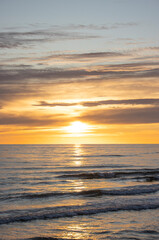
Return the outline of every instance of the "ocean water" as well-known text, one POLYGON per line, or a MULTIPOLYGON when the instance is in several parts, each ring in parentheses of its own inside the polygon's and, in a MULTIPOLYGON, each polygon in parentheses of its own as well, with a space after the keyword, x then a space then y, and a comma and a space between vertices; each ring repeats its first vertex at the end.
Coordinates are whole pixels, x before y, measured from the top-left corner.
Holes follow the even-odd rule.
POLYGON ((0 239, 4 240, 27 239, 41 240, 46 239, 95 239, 148 240, 159 239, 159 145, 0 145, 0 239))

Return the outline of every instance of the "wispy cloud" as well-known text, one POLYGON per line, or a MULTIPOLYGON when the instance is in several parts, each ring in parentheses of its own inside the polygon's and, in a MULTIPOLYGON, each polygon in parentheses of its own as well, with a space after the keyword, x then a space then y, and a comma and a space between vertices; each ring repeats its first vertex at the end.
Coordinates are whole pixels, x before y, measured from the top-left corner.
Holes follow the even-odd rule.
MULTIPOLYGON (((137 69, 139 68, 134 68, 130 69, 131 65, 130 63, 126 69, 126 64, 124 69, 122 65, 119 65, 117 69, 112 69, 115 67, 103 66, 97 66, 93 68, 90 68, 92 67, 86 69, 82 68, 67 69, 47 68, 43 69, 35 68, 17 68, 7 69, 5 69, 1 68, 0 77, 0 83, 13 83, 13 81, 25 81, 34 80, 41 81, 39 80, 51 81, 52 83, 61 81, 65 80, 65 82, 78 81, 83 78, 86 82, 88 78, 93 77, 94 77, 96 81, 100 77, 104 77, 104 80, 114 80, 127 78, 132 79, 145 78, 154 78, 159 77, 159 68, 151 68, 147 69, 143 68, 137 69)), ((138 66, 141 64, 137 65, 138 66)))
POLYGON ((52 42, 68 40, 90 39, 93 38, 99 38, 100 36, 90 34, 86 34, 78 32, 75 32, 65 31, 65 29, 61 30, 43 29, 42 30, 22 31, 8 31, 0 32, 0 48, 12 48, 24 46, 27 47, 27 46, 39 44, 48 42, 52 42))
POLYGON ((130 56, 129 54, 125 53, 109 51, 107 52, 92 52, 82 53, 64 54, 54 54, 47 56, 46 56, 33 60, 33 62, 42 63, 47 63, 55 61, 61 61, 67 63, 71 62, 74 63, 88 62, 89 63, 101 61, 107 61, 111 59, 115 59, 120 58, 120 59, 123 57, 130 56))
MULTIPOLYGON (((150 65, 158 65, 159 53, 159 47, 155 46, 157 47, 149 46, 151 47, 136 48, 129 50, 121 51, 117 50, 113 51, 93 51, 80 53, 78 52, 69 52, 65 51, 53 52, 49 54, 46 53, 41 55, 41 53, 20 55, 15 57, 12 57, 7 55, 3 55, 1 56, 2 58, 0 62, 1 65, 8 64, 18 63, 23 63, 24 67, 28 65, 32 66, 32 68, 35 64, 44 65, 52 65, 56 64, 56 65, 60 64, 85 63, 91 64, 94 63, 98 64, 102 62, 103 62, 103 64, 106 62, 114 62, 114 65, 109 65, 108 64, 109 68, 115 66, 115 62, 120 62, 121 64, 117 64, 117 66, 126 66, 126 67, 130 66, 135 67, 133 66, 150 65), (121 63, 121 60, 122 62, 124 61, 128 63, 121 63)), ((7 44, 6 42, 3 44, 7 44)))
POLYGON ((126 27, 136 26, 139 24, 136 22, 124 22, 126 23, 121 23, 105 24, 101 24, 97 25, 93 24, 72 24, 64 27, 71 29, 76 29, 74 30, 78 29, 95 30, 108 30, 121 28, 126 27))
POLYGON ((124 59, 131 56, 129 53, 116 51, 107 51, 105 52, 94 52, 74 53, 68 53, 64 52, 60 53, 54 53, 43 56, 39 56, 33 55, 35 56, 16 57, 10 58, 12 57, 7 58, 5 55, 1 60, 0 63, 1 63, 0 67, 5 65, 6 64, 5 68, 6 67, 13 66, 9 64, 11 64, 23 62, 21 63, 25 63, 24 67, 28 66, 28 68, 30 63, 30 67, 38 64, 39 65, 52 65, 57 64, 55 65, 61 64, 59 65, 66 64, 68 65, 71 64, 85 63, 90 64, 94 63, 95 64, 100 62, 113 61, 124 59))
MULTIPOLYGON (((0 32, 0 48, 6 48, 11 49, 9 48, 26 47, 32 45, 32 46, 38 44, 49 42, 54 42, 68 40, 73 40, 90 39, 103 37, 100 35, 95 35, 90 32, 92 30, 108 30, 121 28, 126 27, 137 26, 138 24, 134 22, 127 22, 129 23, 125 23, 103 24, 98 25, 92 24, 81 24, 59 25, 53 25, 49 27, 45 26, 45 28, 37 30, 24 31, 24 30, 17 28, 9 28, 11 29, 6 28, 4 32, 0 32)), ((37 24, 36 26, 36 30, 38 28, 37 24)), ((35 26, 31 26, 34 27, 35 29, 35 26)))

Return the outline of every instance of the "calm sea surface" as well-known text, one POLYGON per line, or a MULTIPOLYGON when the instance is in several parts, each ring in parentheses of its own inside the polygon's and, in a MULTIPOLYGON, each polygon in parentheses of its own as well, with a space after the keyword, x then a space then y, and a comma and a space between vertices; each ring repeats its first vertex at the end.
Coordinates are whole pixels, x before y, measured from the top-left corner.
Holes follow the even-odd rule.
POLYGON ((159 145, 0 145, 0 239, 6 240, 19 239, 32 239, 36 240, 45 239, 120 239, 148 240, 159 239, 159 145))

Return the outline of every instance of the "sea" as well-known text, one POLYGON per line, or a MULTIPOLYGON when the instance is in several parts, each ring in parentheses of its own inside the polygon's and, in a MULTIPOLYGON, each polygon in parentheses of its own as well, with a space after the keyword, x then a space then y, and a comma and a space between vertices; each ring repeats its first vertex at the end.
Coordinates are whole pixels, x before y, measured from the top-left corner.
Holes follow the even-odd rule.
POLYGON ((90 239, 94 240, 98 239, 121 240, 159 240, 159 145, 134 145, 124 144, 72 145, 53 145, 0 145, 0 240, 29 240, 78 239, 85 240, 90 239))

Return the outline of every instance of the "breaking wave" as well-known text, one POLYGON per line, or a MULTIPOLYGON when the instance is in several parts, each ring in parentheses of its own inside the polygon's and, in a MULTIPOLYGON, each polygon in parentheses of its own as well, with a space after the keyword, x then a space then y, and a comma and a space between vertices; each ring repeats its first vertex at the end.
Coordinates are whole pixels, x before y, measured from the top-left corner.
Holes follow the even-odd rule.
POLYGON ((62 178, 69 178, 90 179, 111 178, 128 177, 133 177, 133 176, 137 178, 144 177, 152 177, 152 180, 159 180, 159 175, 158 177, 159 171, 159 169, 138 169, 130 170, 128 169, 124 171, 89 171, 89 172, 87 171, 79 173, 80 172, 74 173, 70 173, 57 176, 57 177, 62 178))
POLYGON ((60 218, 79 216, 86 215, 91 215, 100 213, 104 213, 114 211, 128 211, 132 210, 137 211, 151 209, 155 209, 159 208, 159 203, 157 198, 133 198, 131 199, 119 198, 117 199, 104 201, 99 204, 98 203, 90 204, 79 206, 80 205, 69 206, 51 207, 35 209, 19 210, 10 210, 3 213, 7 215, 3 217, 0 217, 0 224, 7 224, 17 222, 24 222, 36 220, 42 220, 60 218))

